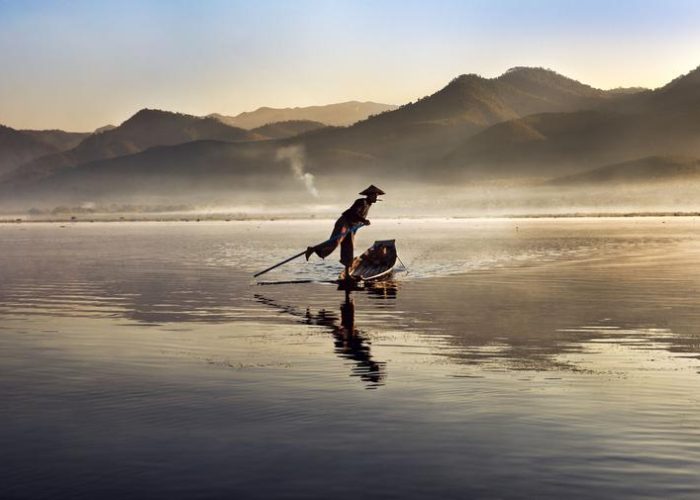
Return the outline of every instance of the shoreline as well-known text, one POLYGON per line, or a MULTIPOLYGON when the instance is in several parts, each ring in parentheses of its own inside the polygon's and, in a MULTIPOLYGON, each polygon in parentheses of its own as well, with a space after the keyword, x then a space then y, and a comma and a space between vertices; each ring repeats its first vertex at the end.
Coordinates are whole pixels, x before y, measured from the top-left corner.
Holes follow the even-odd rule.
MULTIPOLYGON (((331 217, 324 217, 292 215, 272 216, 249 216, 218 214, 195 214, 187 215, 174 213, 157 215, 151 214, 131 214, 117 215, 103 214, 88 214, 48 217, 0 216, 0 224, 47 223, 82 223, 107 222, 111 223, 126 222, 208 222, 212 221, 225 222, 258 222, 293 221, 306 222, 335 220, 331 217)), ((570 218, 617 218, 668 217, 700 217, 700 211, 660 211, 656 212, 583 212, 561 213, 509 214, 441 216, 437 215, 423 216, 404 216, 375 218, 375 220, 458 220, 481 219, 547 219, 570 218)))

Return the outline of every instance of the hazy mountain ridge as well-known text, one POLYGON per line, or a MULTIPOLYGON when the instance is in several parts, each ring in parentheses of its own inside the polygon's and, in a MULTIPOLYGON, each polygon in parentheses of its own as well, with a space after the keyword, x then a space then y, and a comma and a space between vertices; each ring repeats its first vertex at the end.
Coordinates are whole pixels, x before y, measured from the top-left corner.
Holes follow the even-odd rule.
POLYGON ((288 138, 314 131, 328 127, 324 123, 308 120, 288 120, 290 121, 276 122, 267 124, 250 130, 251 132, 270 139, 281 139, 288 138))
POLYGON ((47 144, 32 136, 21 132, 12 128, 0 125, 0 174, 10 171, 20 165, 33 159, 57 151, 54 146, 47 144))
POLYGON ((614 185, 625 185, 665 181, 697 180, 700 176, 700 158, 675 156, 652 156, 604 166, 578 174, 554 179, 546 183, 553 186, 614 185))
POLYGON ((631 119, 628 115, 596 110, 564 113, 542 113, 499 123, 467 139, 457 148, 446 156, 441 163, 442 170, 470 177, 546 176, 559 175, 563 172, 596 166, 620 155, 618 130, 629 126, 631 119))
POLYGON ((689 111, 689 107, 697 109, 700 105, 700 66, 684 75, 678 77, 659 89, 649 95, 649 104, 655 111, 669 113, 682 112, 689 111))
POLYGON ((21 132, 31 136, 48 145, 55 147, 57 151, 63 151, 71 149, 79 144, 83 140, 91 134, 90 132, 69 132, 57 129, 45 130, 23 130, 21 132))
POLYGON ((0 175, 14 169, 23 164, 45 155, 62 151, 73 147, 90 134, 82 133, 66 132, 58 130, 19 130, 0 125, 0 175))
POLYGON ((252 129, 272 123, 291 121, 313 121, 333 126, 349 126, 372 115, 396 109, 396 105, 371 102, 348 101, 334 104, 304 107, 282 108, 261 107, 254 111, 241 113, 235 116, 227 116, 216 113, 208 115, 229 125, 247 129, 252 129))
POLYGON ((72 168, 56 171, 28 184, 21 184, 27 196, 41 196, 44 202, 62 203, 71 199, 87 200, 111 198, 122 199, 138 196, 196 195, 199 190, 222 192, 228 190, 243 190, 261 186, 261 178, 267 179, 265 188, 281 188, 289 184, 288 174, 289 168, 287 161, 279 161, 276 156, 278 148, 274 141, 232 143, 227 141, 203 140, 168 146, 157 146, 134 154, 88 162, 72 168))
POLYGON ((554 114, 535 114, 497 124, 469 138, 445 156, 440 163, 443 170, 478 176, 549 175, 560 176, 607 164, 616 163, 647 156, 679 155, 692 156, 700 155, 700 143, 697 139, 700 134, 700 70, 697 69, 656 90, 617 94, 619 98, 602 101, 592 110, 554 114), (523 130, 529 130, 530 136, 526 137, 523 130))
POLYGON ((393 113, 385 113, 367 120, 375 122, 395 122, 400 121, 423 122, 446 121, 468 122, 474 125, 484 127, 506 120, 524 116, 534 113, 569 111, 591 108, 611 96, 604 91, 593 88, 547 69, 515 67, 495 78, 486 78, 473 74, 466 74, 458 76, 442 89, 413 103, 402 106, 393 113))
MULTIPOLYGON (((700 156, 700 105, 687 105, 700 102, 700 70, 693 71, 656 90, 638 89, 600 90, 542 68, 514 68, 496 78, 484 78, 477 75, 461 75, 432 95, 345 127, 324 127, 304 121, 275 123, 252 130, 234 129, 213 118, 202 118, 150 110, 141 111, 115 129, 90 136, 71 152, 43 157, 40 161, 54 162, 52 167, 40 172, 44 179, 25 167, 16 172, 32 174, 6 177, 4 187, 18 193, 79 192, 83 183, 96 195, 129 195, 129 190, 165 192, 165 185, 184 193, 184 180, 202 188, 241 190, 243 185, 269 188, 288 185, 303 190, 302 183, 296 183, 289 162, 279 160, 279 149, 292 147, 298 164, 321 181, 370 175, 374 178, 452 185, 474 179, 522 179, 569 178, 604 165, 609 169, 622 162, 645 157, 700 156), (96 147, 103 156, 77 155, 76 150, 89 152, 96 147), (54 163, 56 156, 67 161, 54 163), (236 184, 236 177, 246 182, 236 184)), ((658 177, 653 168, 630 167, 640 176, 658 177)))
POLYGON ((97 134, 100 133, 116 128, 116 126, 109 124, 95 129, 93 133, 97 134))
MULTIPOLYGON (((466 138, 490 125, 536 112, 566 111, 599 104, 612 98, 610 94, 542 68, 514 68, 498 77, 490 79, 471 74, 459 76, 437 92, 415 102, 370 117, 351 126, 308 131, 296 141, 305 148, 311 167, 319 171, 343 171, 349 168, 370 168, 385 163, 385 169, 397 164, 413 173, 419 172, 425 164, 442 157, 466 138)), ((245 135, 238 129, 227 129, 222 133, 181 134, 182 130, 191 128, 189 122, 206 123, 209 128, 226 127, 219 119, 195 117, 153 110, 143 110, 116 128, 91 136, 73 150, 63 154, 46 157, 24 166, 12 177, 16 180, 23 178, 33 179, 60 169, 103 158, 111 158, 142 151, 148 147, 177 144, 198 139, 234 140, 251 140, 292 137, 297 134, 273 132, 245 135)), ((350 102, 327 106, 293 109, 297 111, 327 112, 363 103, 350 102)), ((261 108, 272 113, 279 111, 272 108, 261 108)), ((247 120, 253 114, 242 114, 247 120)))
POLYGON ((184 114, 148 109, 142 109, 117 127, 90 135, 71 150, 42 157, 23 165, 4 179, 14 182, 39 178, 61 169, 71 167, 96 160, 112 158, 137 153, 155 146, 172 145, 206 139, 236 142, 260 140, 265 138, 246 130, 224 124, 212 118, 202 118, 184 114))
POLYGON ((396 110, 379 114, 345 129, 333 130, 316 134, 304 143, 312 156, 320 157, 325 164, 336 164, 345 169, 343 158, 335 155, 335 151, 352 151, 366 155, 376 161, 385 161, 410 170, 419 170, 445 156, 467 138, 497 123, 526 116, 533 113, 574 111, 602 107, 620 98, 620 94, 596 89, 546 69, 538 68, 514 68, 498 77, 489 79, 473 74, 461 75, 436 92, 417 101, 402 106, 396 110))

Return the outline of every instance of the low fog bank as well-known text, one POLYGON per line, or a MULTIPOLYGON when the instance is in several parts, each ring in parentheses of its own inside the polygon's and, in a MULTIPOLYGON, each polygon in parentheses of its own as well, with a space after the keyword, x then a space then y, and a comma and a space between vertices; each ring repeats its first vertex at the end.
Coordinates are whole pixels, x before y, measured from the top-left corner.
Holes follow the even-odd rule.
POLYGON ((25 220, 116 219, 123 217, 138 219, 185 219, 202 218, 223 219, 310 218, 334 218, 349 206, 369 184, 375 184, 388 192, 370 213, 370 217, 381 218, 410 217, 473 217, 619 214, 640 213, 692 213, 700 211, 700 186, 687 182, 637 184, 632 186, 586 186, 576 187, 547 185, 539 181, 502 181, 440 185, 368 177, 354 178, 313 179, 313 190, 309 189, 310 178, 301 175, 265 188, 263 183, 250 182, 241 187, 224 186, 220 189, 192 189, 154 195, 135 194, 102 196, 98 198, 79 195, 20 199, 0 204, 0 210, 5 220, 19 218, 25 220))
MULTIPOLYGON (((391 163, 373 156, 350 154, 344 149, 328 146, 314 150, 298 144, 267 141, 240 144, 217 141, 196 141, 169 147, 154 147, 139 153, 53 169, 36 169, 0 180, 0 214, 33 220, 58 220, 136 215, 140 218, 207 217, 229 219, 284 217, 335 217, 352 203, 369 184, 376 184, 388 193, 372 212, 372 217, 455 217, 598 214, 653 212, 696 212, 700 193, 700 158, 678 156, 652 156, 590 169, 591 165, 573 166, 559 160, 549 160, 532 169, 505 160, 499 169, 490 164, 456 168, 438 162, 429 167, 414 161, 395 159, 391 163)), ((406 157, 404 148, 397 151, 406 157)))

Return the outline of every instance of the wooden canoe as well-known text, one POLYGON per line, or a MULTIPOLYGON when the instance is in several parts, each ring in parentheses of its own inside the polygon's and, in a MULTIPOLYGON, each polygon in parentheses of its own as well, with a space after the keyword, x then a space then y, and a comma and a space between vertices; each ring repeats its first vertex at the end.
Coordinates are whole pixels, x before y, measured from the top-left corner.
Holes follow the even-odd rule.
MULTIPOLYGON (((351 278, 356 281, 371 281, 383 279, 389 277, 392 273, 396 265, 397 259, 397 253, 395 244, 395 240, 378 240, 368 249, 361 255, 355 258, 349 270, 351 278)), ((345 270, 340 273, 339 280, 346 280, 345 270)))

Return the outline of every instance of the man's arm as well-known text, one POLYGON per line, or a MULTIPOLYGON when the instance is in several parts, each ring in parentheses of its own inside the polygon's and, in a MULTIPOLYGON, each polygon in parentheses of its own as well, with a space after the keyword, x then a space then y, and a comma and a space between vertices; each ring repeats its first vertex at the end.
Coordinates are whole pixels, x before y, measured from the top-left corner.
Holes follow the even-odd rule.
POLYGON ((350 208, 345 212, 350 214, 353 223, 357 222, 361 223, 365 225, 370 225, 370 221, 366 217, 368 212, 369 206, 365 199, 357 199, 350 208))

